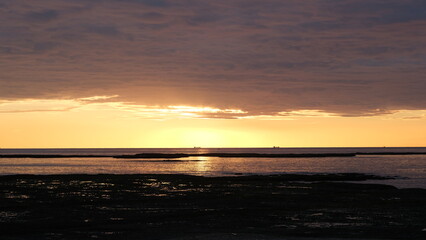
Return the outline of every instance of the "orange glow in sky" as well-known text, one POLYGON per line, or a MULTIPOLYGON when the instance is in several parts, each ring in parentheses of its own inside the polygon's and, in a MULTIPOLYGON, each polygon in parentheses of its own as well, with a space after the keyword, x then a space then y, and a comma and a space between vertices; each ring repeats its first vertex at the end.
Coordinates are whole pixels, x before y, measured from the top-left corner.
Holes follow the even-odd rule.
POLYGON ((311 110, 288 112, 273 116, 247 116, 244 111, 236 109, 220 109, 209 107, 171 106, 166 107, 152 106, 139 106, 117 102, 99 102, 102 96, 84 99, 64 100, 25 100, 0 102, 0 130, 2 134, 0 141, 1 148, 23 148, 98 147, 216 147, 269 147, 273 146, 290 147, 338 147, 357 146, 361 147, 398 146, 422 146, 426 141, 426 111, 410 111, 406 110, 378 116, 352 117, 342 117, 334 114, 311 110), (215 117, 219 112, 221 117, 215 117))

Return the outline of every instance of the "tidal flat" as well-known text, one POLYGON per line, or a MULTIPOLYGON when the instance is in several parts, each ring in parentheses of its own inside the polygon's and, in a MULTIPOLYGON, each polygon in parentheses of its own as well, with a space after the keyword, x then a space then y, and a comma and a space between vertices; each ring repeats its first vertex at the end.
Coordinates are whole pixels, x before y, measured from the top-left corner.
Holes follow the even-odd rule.
POLYGON ((153 174, 133 175, 16 175, 0 177, 0 239, 6 240, 37 239, 204 239, 230 239, 291 239, 295 238, 400 239, 426 239, 426 189, 399 189, 392 186, 377 184, 366 184, 361 181, 373 179, 378 180, 388 178, 370 175, 347 173, 345 174, 325 174, 303 175, 294 174, 259 176, 206 177, 183 175, 157 175, 153 174))

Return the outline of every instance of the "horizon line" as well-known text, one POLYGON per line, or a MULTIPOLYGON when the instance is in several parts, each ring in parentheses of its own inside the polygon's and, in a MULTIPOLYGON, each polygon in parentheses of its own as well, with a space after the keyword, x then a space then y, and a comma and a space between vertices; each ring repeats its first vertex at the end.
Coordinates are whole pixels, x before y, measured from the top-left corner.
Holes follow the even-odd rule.
POLYGON ((305 148, 426 148, 426 146, 368 146, 359 147, 361 146, 341 147, 285 147, 270 146, 246 147, 201 147, 197 146, 195 147, 12 147, 0 148, 0 150, 15 149, 213 149, 217 148, 222 149, 245 149, 249 148, 276 149, 284 149, 305 148))

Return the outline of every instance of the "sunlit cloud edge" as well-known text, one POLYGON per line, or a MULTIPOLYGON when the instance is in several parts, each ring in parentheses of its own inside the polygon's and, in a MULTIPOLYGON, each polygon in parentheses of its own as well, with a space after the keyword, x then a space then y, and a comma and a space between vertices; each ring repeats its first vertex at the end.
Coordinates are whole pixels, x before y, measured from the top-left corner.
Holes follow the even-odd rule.
POLYGON ((224 109, 207 106, 197 106, 175 105, 162 106, 156 105, 142 105, 129 102, 113 101, 119 95, 111 95, 107 96, 93 96, 71 99, 31 99, 9 100, 0 100, 0 114, 47 112, 63 112, 112 111, 127 112, 129 117, 155 120, 178 119, 244 119, 267 120, 295 120, 301 118, 324 118, 347 117, 380 117, 384 119, 398 119, 411 120, 426 119, 426 110, 398 110, 386 111, 379 109, 376 111, 362 115, 353 116, 327 112, 322 110, 310 109, 306 109, 286 111, 282 111, 275 114, 257 114, 248 112, 241 109, 224 109))

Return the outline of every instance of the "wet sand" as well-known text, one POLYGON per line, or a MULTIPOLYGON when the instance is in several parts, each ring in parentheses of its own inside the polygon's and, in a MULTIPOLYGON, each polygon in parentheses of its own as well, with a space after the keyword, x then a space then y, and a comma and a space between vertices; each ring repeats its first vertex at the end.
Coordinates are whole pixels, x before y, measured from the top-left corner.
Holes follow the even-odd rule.
POLYGON ((183 175, 22 175, 0 177, 0 239, 8 240, 27 239, 268 239, 325 239, 329 238, 346 239, 426 239, 426 189, 398 189, 391 186, 376 184, 347 183, 339 181, 361 181, 371 179, 385 179, 377 176, 357 174, 287 175, 266 176, 202 177, 183 175))

